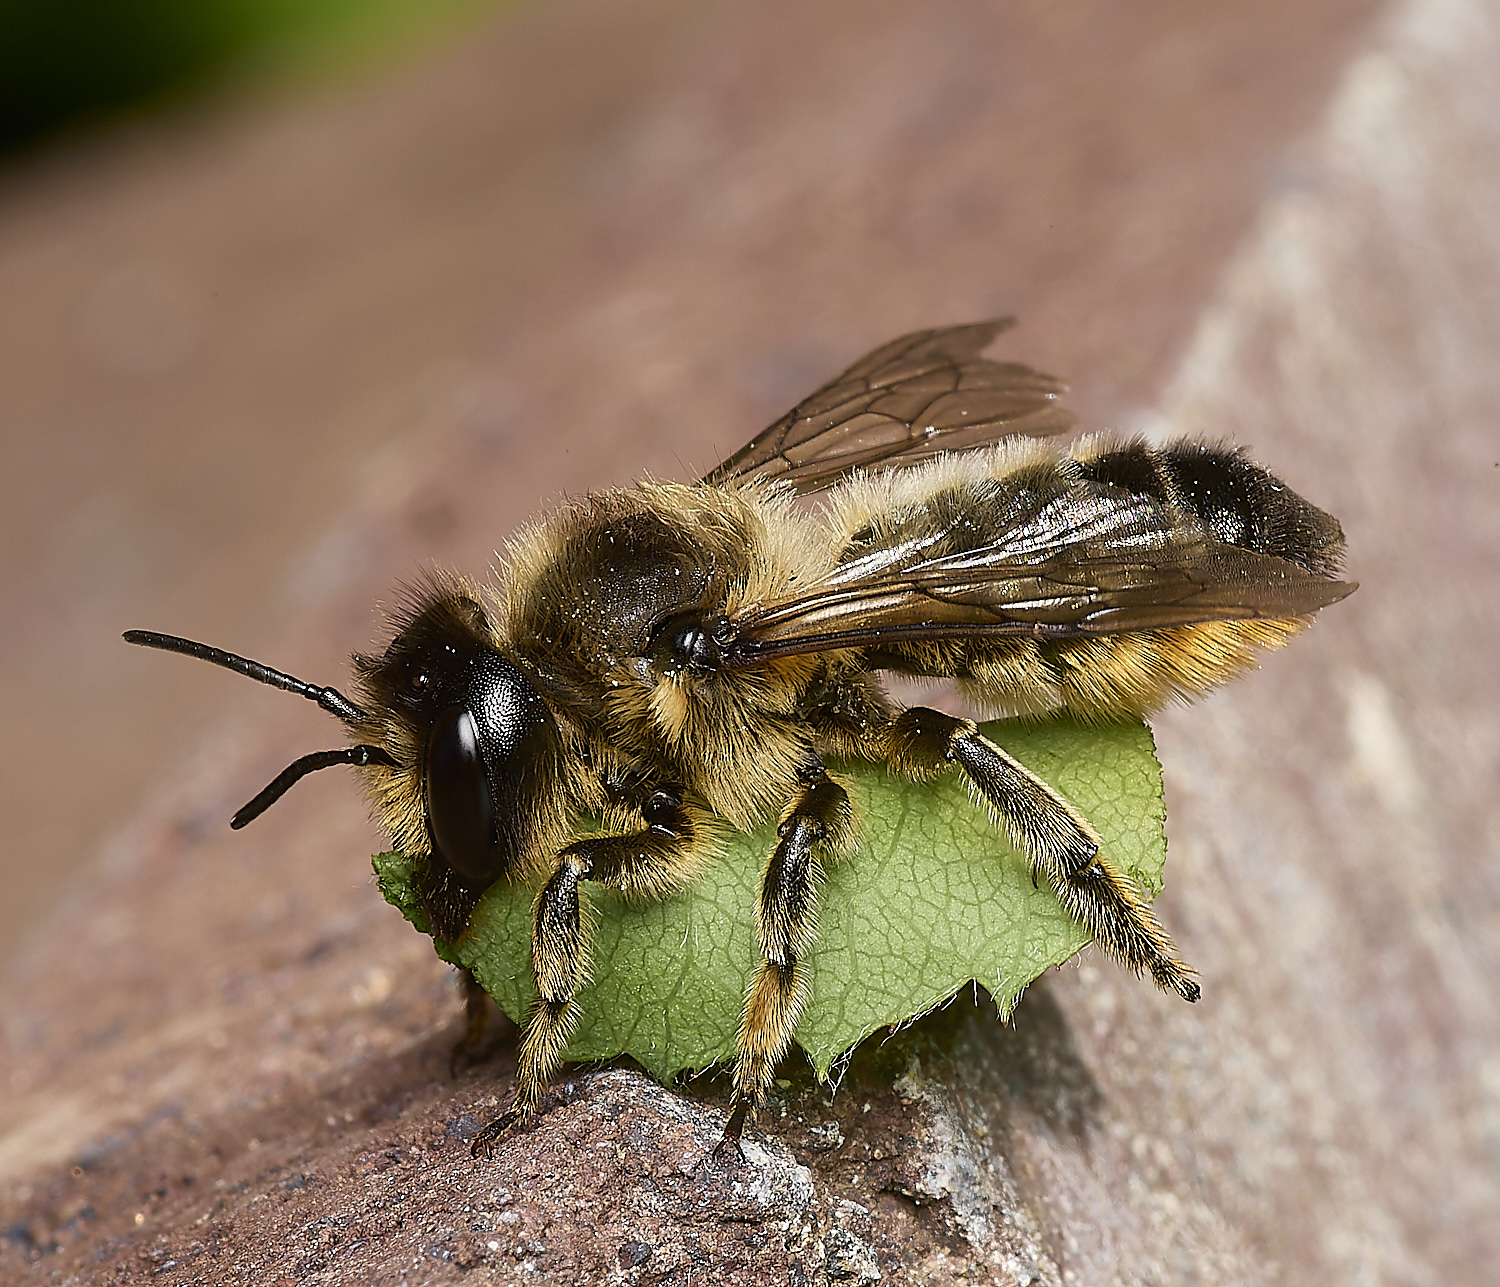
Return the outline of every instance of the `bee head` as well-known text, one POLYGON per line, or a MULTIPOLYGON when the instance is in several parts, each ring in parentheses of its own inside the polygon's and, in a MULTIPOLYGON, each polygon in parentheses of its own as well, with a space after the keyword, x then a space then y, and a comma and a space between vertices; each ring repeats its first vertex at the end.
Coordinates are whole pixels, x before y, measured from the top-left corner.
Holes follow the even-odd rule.
POLYGON ((437 585, 419 595, 383 655, 355 657, 375 730, 402 762, 398 773, 376 782, 376 799, 399 846, 426 849, 466 890, 476 894, 528 865, 558 809, 556 797, 561 739, 554 715, 526 672, 497 645, 482 607, 474 597, 452 586, 437 585))
POLYGON ((332 688, 315 686, 254 661, 190 640, 149 631, 127 631, 127 642, 191 655, 312 700, 345 723, 358 740, 356 745, 300 757, 234 815, 230 825, 238 830, 260 815, 306 774, 339 763, 378 770, 369 780, 378 809, 397 846, 407 853, 431 853, 434 895, 429 910, 451 905, 453 913, 433 916, 445 937, 455 937, 479 893, 495 882, 533 865, 538 852, 561 826, 558 766, 562 742, 554 715, 526 673, 499 646, 477 597, 460 585, 441 582, 420 591, 383 655, 354 657, 362 688, 359 704, 332 688))

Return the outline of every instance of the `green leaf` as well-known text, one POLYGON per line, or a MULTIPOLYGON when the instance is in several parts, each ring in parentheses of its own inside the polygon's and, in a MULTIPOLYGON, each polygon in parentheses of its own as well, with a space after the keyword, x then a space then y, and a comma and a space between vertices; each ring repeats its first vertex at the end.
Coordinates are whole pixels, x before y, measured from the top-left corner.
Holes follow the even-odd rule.
MULTIPOLYGON (((917 786, 864 764, 836 769, 863 819, 860 846, 852 856, 828 868, 820 895, 819 938, 810 956, 811 998, 795 1033, 822 1078, 840 1054, 877 1029, 900 1024, 935 1008, 973 980, 986 987, 1006 1016, 1024 988, 1044 970, 1064 962, 1089 940, 1045 884, 1035 888, 1028 865, 970 798, 960 772, 917 786)), ((774 822, 748 834, 728 833, 719 855, 690 889, 661 904, 632 907, 611 891, 590 887, 594 982, 581 993, 582 1019, 566 1053, 570 1060, 595 1060, 628 1053, 664 1082, 680 1071, 732 1058, 740 1005, 757 956, 753 913, 761 872, 776 842, 774 822)), ((986 725, 984 733, 1074 802, 1102 835, 1104 857, 1153 894, 1159 892, 1165 852, 1161 775, 1149 729, 1140 723, 1096 727, 1061 719, 1041 725, 1008 722, 986 725)), ((533 889, 496 886, 485 894, 460 940, 435 944, 444 960, 469 968, 510 1017, 523 1023, 536 996, 529 963, 533 889)), ((382 894, 422 931, 427 927, 412 888, 413 861, 397 853, 373 859, 382 894)))

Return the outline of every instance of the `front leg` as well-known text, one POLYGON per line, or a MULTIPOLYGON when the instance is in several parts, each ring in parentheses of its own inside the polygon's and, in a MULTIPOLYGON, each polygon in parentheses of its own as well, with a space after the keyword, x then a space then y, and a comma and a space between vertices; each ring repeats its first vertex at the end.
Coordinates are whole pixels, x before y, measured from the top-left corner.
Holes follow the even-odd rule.
POLYGON ((707 838, 676 790, 655 790, 641 807, 644 829, 628 834, 596 836, 576 841, 563 850, 536 902, 533 916, 532 965, 539 996, 519 1050, 516 1095, 510 1110, 480 1130, 470 1149, 475 1156, 488 1155, 501 1135, 516 1122, 534 1117, 542 1090, 557 1066, 578 1018, 577 994, 589 982, 589 953, 582 912, 582 881, 592 880, 638 898, 663 898, 689 883, 702 865, 707 838))
POLYGON ((721 1146, 736 1147, 748 1115, 764 1100, 778 1062, 785 1054, 808 995, 806 954, 816 935, 816 887, 820 874, 818 858, 843 855, 853 840, 852 810, 846 793, 816 761, 804 773, 801 791, 783 816, 779 829, 780 841, 767 864, 757 909, 757 927, 761 958, 746 996, 737 1037, 737 1056, 733 1079, 733 1106, 721 1146))

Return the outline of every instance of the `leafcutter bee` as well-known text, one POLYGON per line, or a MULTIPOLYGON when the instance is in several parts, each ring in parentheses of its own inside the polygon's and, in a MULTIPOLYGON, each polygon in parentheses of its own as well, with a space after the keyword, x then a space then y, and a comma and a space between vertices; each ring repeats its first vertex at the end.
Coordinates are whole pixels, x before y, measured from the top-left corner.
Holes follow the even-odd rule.
POLYGON ((849 852, 856 832, 847 795, 825 762, 867 759, 915 780, 959 769, 1034 869, 1111 958, 1191 1002, 1200 988, 1141 895, 1100 856, 1097 833, 1068 801, 980 734, 972 721, 890 699, 881 672, 951 679, 978 708, 1034 718, 1061 711, 1097 722, 1149 714, 1173 698, 1192 698, 1253 666, 1257 650, 1277 648, 1355 586, 1336 579, 1344 542, 1339 524, 1233 448, 1186 439, 1156 448, 1137 438, 1097 434, 1063 450, 1042 440, 1072 427, 1055 378, 979 356, 1009 319, 907 334, 867 355, 693 485, 650 480, 568 501, 514 538, 500 588, 441 574, 416 591, 383 652, 354 656, 357 701, 203 644, 136 630, 126 640, 199 657, 312 699, 346 725, 352 745, 299 758, 232 819, 243 827, 308 772, 334 764, 355 765, 396 848, 425 862, 419 891, 435 935, 458 938, 484 890, 500 880, 535 887, 531 958, 540 999, 524 1031, 514 1104, 473 1142, 484 1153, 512 1122, 531 1117, 568 1041, 590 965, 581 906, 590 880, 643 900, 669 898, 714 859, 714 819, 745 829, 779 814, 779 841, 766 860, 756 913, 760 954, 742 1008, 726 1142, 734 1142, 766 1092, 804 1006, 820 870, 849 852), (602 834, 579 834, 584 817, 605 818, 602 834), (808 493, 824 493, 821 509, 798 503, 808 493))

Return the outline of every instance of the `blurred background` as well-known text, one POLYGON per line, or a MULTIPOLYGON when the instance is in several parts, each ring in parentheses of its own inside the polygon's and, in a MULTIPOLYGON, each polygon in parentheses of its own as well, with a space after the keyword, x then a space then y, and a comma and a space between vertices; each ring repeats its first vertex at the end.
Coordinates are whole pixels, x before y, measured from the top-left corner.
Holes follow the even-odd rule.
POLYGON ((240 84, 322 79, 407 58, 415 48, 450 35, 461 21, 498 9, 504 0, 187 0, 52 0, 44 4, 5 0, 0 5, 0 154, 11 155, 58 141, 60 135, 105 130, 122 118, 147 114, 240 84))
MULTIPOLYGON (((354 369, 332 370, 301 328, 347 327, 343 347, 361 373, 384 359, 360 350, 361 287, 307 280, 312 262, 336 273, 316 242, 349 234, 348 208, 331 208, 340 168, 381 167, 335 102, 367 96, 420 58, 459 41, 506 7, 491 0, 205 0, 59 0, 58 4, 5 0, 0 3, 0 445, 10 498, 0 519, 5 609, 0 617, 0 692, 11 733, 0 756, 0 807, 11 823, 0 865, 0 961, 132 800, 166 747, 160 703, 206 697, 194 676, 130 691, 111 637, 128 618, 219 601, 232 629, 255 617, 267 584, 339 497, 339 474, 401 422, 389 407, 361 416, 340 400, 372 395, 354 369)), ((419 188, 418 173, 388 181, 419 188)))

